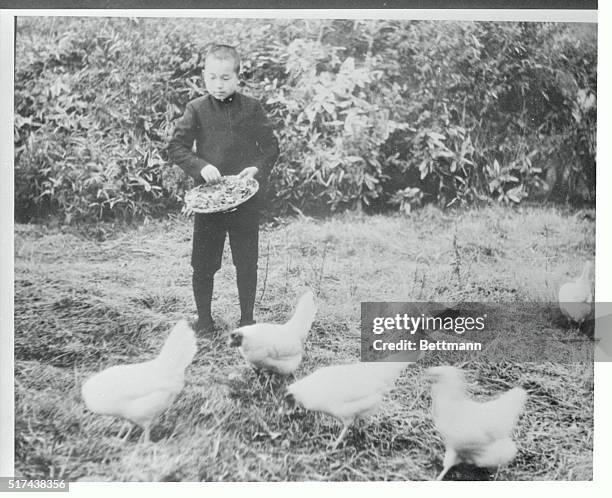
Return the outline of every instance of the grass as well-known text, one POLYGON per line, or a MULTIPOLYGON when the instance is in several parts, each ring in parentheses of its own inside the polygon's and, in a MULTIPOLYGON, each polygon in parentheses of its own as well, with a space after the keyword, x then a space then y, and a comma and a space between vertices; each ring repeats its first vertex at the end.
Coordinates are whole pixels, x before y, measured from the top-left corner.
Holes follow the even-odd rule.
MULTIPOLYGON (((177 218, 107 234, 99 241, 73 231, 21 225, 15 227, 15 364, 16 474, 25 476, 104 481, 149 481, 420 480, 433 478, 440 470, 444 446, 431 421, 429 390, 421 380, 424 367, 454 360, 448 353, 434 352, 406 370, 376 416, 351 428, 343 446, 332 452, 325 447, 338 433, 340 425, 329 417, 304 411, 282 417, 277 412, 287 379, 275 377, 271 388, 264 389, 236 352, 227 348, 225 336, 238 320, 237 290, 228 247, 216 281, 214 314, 224 331, 212 340, 199 339, 199 353, 187 371, 186 388, 152 428, 153 445, 137 444, 140 430, 136 429, 125 446, 115 437, 123 421, 89 413, 80 399, 79 386, 89 374, 116 363, 142 361, 155 355, 171 326, 180 318, 194 314, 189 263, 192 225, 188 219, 177 218)), ((547 302, 553 300, 560 283, 580 273, 582 260, 594 257, 594 222, 556 208, 524 208, 518 210, 491 208, 446 214, 429 207, 409 217, 345 215, 326 220, 298 219, 263 227, 260 245, 260 278, 255 314, 260 321, 284 321, 304 286, 316 291, 319 310, 307 342, 305 359, 297 374, 298 379, 321 366, 359 359, 360 301, 428 301, 547 302)), ((516 430, 518 457, 494 476, 501 480, 592 480, 593 420, 593 369, 589 362, 547 361, 487 361, 469 357, 463 362, 474 397, 486 397, 520 384, 529 392, 528 404, 516 430)), ((560 338, 573 334, 546 315, 538 319, 543 333, 560 338)), ((557 343, 561 356, 567 346, 557 343)))

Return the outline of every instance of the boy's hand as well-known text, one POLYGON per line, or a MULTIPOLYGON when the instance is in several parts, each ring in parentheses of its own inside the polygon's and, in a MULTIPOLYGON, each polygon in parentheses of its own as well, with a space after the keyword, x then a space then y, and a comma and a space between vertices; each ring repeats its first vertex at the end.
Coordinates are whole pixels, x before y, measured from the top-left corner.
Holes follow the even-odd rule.
POLYGON ((212 184, 216 183, 220 180, 221 176, 220 172, 216 167, 211 164, 208 164, 202 169, 200 173, 203 179, 208 183, 212 184))
POLYGON ((255 176, 258 172, 258 168, 253 166, 254 167, 248 167, 242 170, 238 176, 238 178, 254 178, 255 176))
POLYGON ((184 205, 180 213, 187 217, 191 217, 194 213, 192 210, 185 205, 184 205))

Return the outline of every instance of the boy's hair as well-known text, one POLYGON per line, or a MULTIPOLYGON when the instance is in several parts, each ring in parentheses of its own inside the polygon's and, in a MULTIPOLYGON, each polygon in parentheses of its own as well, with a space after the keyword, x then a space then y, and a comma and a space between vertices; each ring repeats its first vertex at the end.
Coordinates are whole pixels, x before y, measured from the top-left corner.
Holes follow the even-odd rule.
POLYGON ((240 57, 236 49, 230 45, 216 44, 211 47, 206 54, 205 61, 210 57, 213 57, 219 60, 229 60, 233 62, 236 74, 238 74, 240 69, 240 57))

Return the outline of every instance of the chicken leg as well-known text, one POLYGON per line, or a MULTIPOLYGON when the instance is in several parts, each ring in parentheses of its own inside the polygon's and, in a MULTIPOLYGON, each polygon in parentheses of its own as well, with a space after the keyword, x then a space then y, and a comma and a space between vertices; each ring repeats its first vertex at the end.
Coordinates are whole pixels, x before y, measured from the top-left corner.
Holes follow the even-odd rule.
POLYGON ((443 465, 443 469, 436 479, 437 481, 441 481, 445 475, 452 467, 460 462, 460 461, 455 451, 451 448, 447 446, 444 458, 443 465))
POLYGON ((121 437, 121 442, 124 443, 126 442, 130 435, 134 426, 133 424, 132 424, 128 421, 126 421, 122 426, 118 434, 119 438, 123 433, 125 429, 126 431, 122 438, 121 437))
POLYGON ((150 423, 147 423, 147 424, 143 426, 143 441, 146 445, 147 444, 150 442, 150 423))
POLYGON ((117 433, 117 438, 120 438, 120 440, 123 434, 124 436, 124 431, 128 429, 129 428, 128 423, 130 423, 126 420, 124 420, 118 432, 117 433))
POLYGON ((350 423, 348 424, 345 423, 339 435, 331 447, 333 451, 334 450, 338 447, 339 443, 343 440, 350 426, 350 423))

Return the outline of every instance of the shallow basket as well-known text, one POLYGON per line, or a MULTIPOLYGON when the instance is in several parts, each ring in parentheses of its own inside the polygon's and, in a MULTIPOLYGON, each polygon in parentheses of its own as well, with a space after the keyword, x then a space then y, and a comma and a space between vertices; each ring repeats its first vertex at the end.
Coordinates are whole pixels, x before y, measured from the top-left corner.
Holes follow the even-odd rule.
POLYGON ((221 177, 220 181, 214 184, 207 184, 199 185, 188 191, 185 195, 185 204, 188 209, 197 213, 214 213, 225 212, 233 210, 255 195, 259 188, 259 184, 255 179, 249 178, 239 178, 235 175, 221 177))

